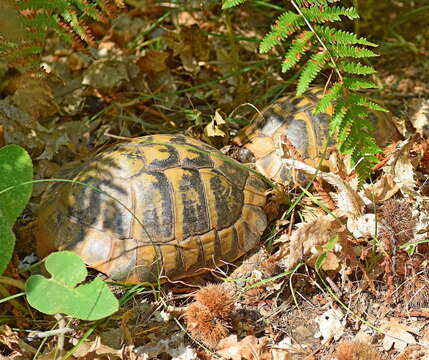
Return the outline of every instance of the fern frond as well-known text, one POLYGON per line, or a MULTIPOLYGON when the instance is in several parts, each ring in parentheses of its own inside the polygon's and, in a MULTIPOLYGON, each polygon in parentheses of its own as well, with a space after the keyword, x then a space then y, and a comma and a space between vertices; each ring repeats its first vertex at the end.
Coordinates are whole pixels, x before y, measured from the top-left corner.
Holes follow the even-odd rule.
POLYGON ((317 6, 312 6, 308 8, 302 8, 301 10, 305 18, 309 19, 312 22, 319 23, 332 22, 341 20, 341 16, 345 16, 351 19, 355 19, 360 18, 355 8, 352 7, 348 8, 336 6, 328 7, 322 9, 317 6))
POLYGON ((344 101, 343 100, 339 100, 336 105, 334 115, 331 120, 329 126, 329 134, 330 136, 334 136, 339 128, 343 126, 340 126, 344 123, 344 119, 348 111, 348 110, 344 101))
POLYGON ((340 147, 340 151, 351 154, 351 164, 354 168, 360 180, 367 178, 372 173, 372 167, 378 163, 378 159, 374 155, 381 151, 375 141, 371 133, 365 130, 360 130, 358 126, 352 128, 348 135, 348 137, 340 147))
POLYGON ((341 57, 364 58, 378 56, 377 54, 370 50, 365 48, 361 48, 356 46, 339 44, 332 44, 327 47, 332 51, 332 53, 336 56, 341 57))
POLYGON ((351 94, 353 93, 349 94, 349 100, 351 104, 361 106, 367 107, 369 109, 377 111, 388 112, 388 110, 377 104, 376 103, 369 100, 365 97, 361 95, 357 94, 351 94))
POLYGON ((375 47, 378 45, 370 42, 366 39, 362 37, 360 38, 354 33, 336 29, 331 27, 325 26, 316 25, 314 28, 318 34, 324 41, 335 44, 335 43, 342 44, 357 44, 375 47))
MULTIPOLYGON (((0 25, 0 40, 5 44, 15 42, 15 50, 20 48, 22 58, 35 56, 35 50, 40 54, 49 29, 53 30, 65 41, 69 43, 76 42, 86 46, 95 46, 96 44, 93 36, 87 24, 88 18, 100 21, 107 21, 108 17, 112 17, 118 7, 124 6, 123 0, 57 0, 53 1, 39 0, 1 0, 0 23, 4 23, 1 16, 8 11, 15 11, 23 24, 23 29, 21 38, 17 38, 17 35, 11 35, 9 30, 3 30, 0 25)), ((3 45, 0 50, 0 58, 9 62, 11 58, 11 51, 8 51, 3 45)), ((19 54, 15 51, 13 58, 19 54)))
POLYGON ((295 0, 295 1, 299 6, 300 7, 307 7, 311 5, 314 6, 326 6, 330 3, 334 3, 340 1, 338 0, 310 0, 312 1, 306 0, 295 0))
POLYGON ((343 89, 343 84, 340 82, 338 82, 333 85, 331 89, 328 90, 318 103, 313 111, 314 114, 316 115, 326 110, 333 102, 334 101, 341 96, 341 93, 343 89))
POLYGON ((292 44, 290 48, 286 53, 284 62, 282 64, 282 71, 285 72, 291 68, 297 63, 298 63, 308 44, 313 37, 314 33, 310 31, 305 31, 299 35, 301 36, 297 36, 296 40, 292 41, 292 44))
POLYGON ((325 51, 313 55, 308 61, 304 67, 302 71, 298 82, 297 89, 297 96, 300 96, 309 88, 309 84, 313 81, 317 74, 320 72, 328 57, 328 53, 325 51))
MULTIPOLYGON (((340 0, 292 0, 296 12, 288 11, 282 14, 271 28, 270 32, 265 36, 260 45, 260 52, 265 53, 292 36, 291 44, 285 55, 281 71, 286 72, 299 63, 306 54, 309 58, 303 66, 297 83, 297 96, 301 95, 309 88, 310 84, 324 68, 332 69, 329 78, 334 83, 318 103, 313 112, 317 114, 323 112, 330 106, 334 106, 334 113, 330 121, 329 130, 330 136, 337 136, 340 152, 350 154, 361 181, 370 173, 372 166, 376 161, 375 155, 379 150, 374 139, 372 126, 368 119, 369 110, 387 111, 380 106, 354 91, 361 89, 378 88, 376 84, 364 76, 375 73, 375 69, 371 66, 362 64, 354 59, 367 58, 377 56, 375 52, 366 48, 378 46, 363 37, 359 37, 352 32, 337 29, 326 25, 327 22, 338 21, 345 17, 356 20, 359 16, 355 8, 330 5, 340 0)), ((232 2, 240 0, 223 0, 232 2)))
POLYGON ((243 3, 247 1, 248 0, 224 0, 223 3, 222 8, 223 10, 231 8, 243 3))
POLYGON ((360 63, 354 62, 340 62, 339 65, 339 69, 343 71, 351 74, 360 75, 366 75, 375 73, 376 71, 372 66, 364 65, 360 63))
POLYGON ((290 11, 283 13, 276 21, 275 24, 271 27, 271 31, 265 36, 260 45, 259 51, 262 53, 266 53, 275 46, 279 44, 287 38, 302 26, 305 22, 302 16, 290 11))
POLYGON ((344 77, 343 80, 346 87, 351 90, 368 89, 376 89, 380 88, 378 85, 373 82, 372 81, 361 78, 348 77, 344 77))

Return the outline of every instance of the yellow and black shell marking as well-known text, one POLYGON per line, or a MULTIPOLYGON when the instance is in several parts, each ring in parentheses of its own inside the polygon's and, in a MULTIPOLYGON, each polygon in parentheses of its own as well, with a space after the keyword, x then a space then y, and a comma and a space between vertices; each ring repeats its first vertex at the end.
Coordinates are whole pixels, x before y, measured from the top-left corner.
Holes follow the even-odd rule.
MULTIPOLYGON (((324 92, 323 88, 313 88, 300 97, 292 95, 283 97, 267 107, 258 114, 251 124, 242 130, 233 140, 237 145, 241 146, 240 153, 240 158, 246 162, 254 162, 258 171, 271 180, 283 183, 287 182, 293 177, 289 169, 283 165, 282 160, 287 154, 283 153, 282 137, 286 136, 305 161, 316 168, 322 160, 329 158, 328 147, 335 145, 334 139, 329 137, 329 122, 334 110, 330 105, 324 112, 314 115, 313 111, 322 97, 324 92)), ((384 113, 374 112, 370 114, 370 119, 374 126, 377 143, 381 146, 398 134, 395 127, 388 117, 384 113)), ((304 180, 303 176, 297 180, 304 180)))
POLYGON ((155 135, 138 138, 115 146, 74 169, 70 177, 75 183, 64 182, 56 183, 48 190, 42 201, 37 235, 39 255, 44 256, 55 250, 70 250, 79 254, 87 264, 117 280, 132 283, 155 280, 161 275, 176 279, 194 275, 224 262, 232 261, 244 254, 256 245, 267 225, 264 210, 266 185, 258 176, 250 172, 233 160, 227 159, 217 150, 201 142, 182 135, 155 135))

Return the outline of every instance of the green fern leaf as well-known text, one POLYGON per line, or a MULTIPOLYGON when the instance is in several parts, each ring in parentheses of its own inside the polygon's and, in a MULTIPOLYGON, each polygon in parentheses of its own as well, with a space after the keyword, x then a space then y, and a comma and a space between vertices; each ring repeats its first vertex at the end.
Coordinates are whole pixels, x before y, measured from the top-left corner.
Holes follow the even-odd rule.
POLYGON ((340 70, 344 71, 351 74, 362 75, 372 74, 376 72, 376 70, 371 66, 364 65, 356 62, 341 62, 339 65, 340 70))
POLYGON ((339 1, 337 0, 310 0, 312 1, 304 0, 297 0, 295 1, 300 8, 305 7, 310 3, 314 6, 328 6, 330 2, 331 3, 334 3, 339 1))
POLYGON ((368 41, 364 38, 358 38, 356 34, 349 32, 325 26, 316 25, 315 28, 316 31, 319 35, 325 42, 341 44, 358 44, 368 46, 376 47, 378 45, 368 41))
MULTIPOLYGON (((100 21, 99 11, 97 9, 96 5, 80 0, 73 0, 73 4, 79 9, 82 14, 87 16, 95 20, 100 21)), ((99 1, 97 1, 98 5, 99 1)))
POLYGON ((341 94, 343 88, 343 84, 339 82, 337 82, 332 86, 322 98, 316 106, 313 112, 316 115, 324 111, 337 99, 338 99, 341 94))
POLYGON ((385 112, 389 112, 388 110, 377 104, 369 100, 365 97, 361 95, 357 94, 351 94, 353 93, 349 94, 349 100, 351 104, 358 106, 362 106, 367 107, 367 108, 372 110, 385 112))
POLYGON ((334 115, 331 120, 329 126, 329 134, 330 136, 334 136, 339 128, 344 123, 344 119, 346 115, 348 110, 344 101, 343 100, 339 100, 336 105, 334 115))
POLYGON ((343 57, 362 58, 378 56, 377 54, 376 54, 372 51, 368 49, 355 46, 339 44, 332 44, 328 45, 328 47, 332 52, 334 56, 343 57))
POLYGON ((297 36, 297 39, 292 42, 290 49, 286 53, 284 62, 282 64, 282 72, 285 72, 292 68, 300 59, 301 55, 305 52, 305 49, 314 35, 314 33, 310 31, 305 31, 299 36, 297 36))
POLYGON ((345 77, 343 78, 344 84, 345 86, 351 90, 368 89, 377 89, 381 87, 369 80, 358 78, 345 77))
POLYGON ((265 53, 275 46, 279 44, 302 26, 305 22, 302 16, 290 11, 288 11, 280 16, 273 26, 271 27, 271 31, 265 36, 260 45, 259 51, 262 53, 265 53))
POLYGON ((301 96, 309 87, 309 86, 312 81, 321 70, 326 61, 328 57, 328 52, 321 52, 316 54, 315 54, 308 60, 303 69, 300 76, 297 87, 297 96, 301 96))
POLYGON ((222 7, 223 10, 225 10, 236 6, 240 4, 242 4, 248 0, 224 0, 222 7))
POLYGON ((355 8, 351 7, 352 8, 347 8, 335 6, 328 7, 321 9, 317 6, 313 6, 309 8, 302 8, 301 11, 306 19, 312 22, 319 23, 332 22, 341 20, 341 16, 345 16, 350 19, 354 19, 359 18, 359 16, 355 8))

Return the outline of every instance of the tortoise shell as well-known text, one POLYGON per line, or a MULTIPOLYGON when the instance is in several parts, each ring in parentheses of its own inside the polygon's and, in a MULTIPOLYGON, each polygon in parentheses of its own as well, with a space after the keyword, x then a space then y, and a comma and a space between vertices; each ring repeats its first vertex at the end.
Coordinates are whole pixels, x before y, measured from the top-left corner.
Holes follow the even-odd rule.
MULTIPOLYGON (((323 88, 313 88, 302 96, 298 97, 291 95, 283 97, 261 111, 255 118, 250 125, 245 127, 232 141, 241 147, 239 156, 242 161, 255 163, 257 170, 270 179, 282 183, 289 181, 292 175, 289 169, 283 165, 282 160, 284 156, 282 145, 282 137, 285 135, 307 163, 315 167, 321 162, 322 169, 329 156, 328 147, 335 145, 334 139, 329 136, 329 123, 334 110, 330 105, 324 112, 314 115, 313 111, 325 92, 323 88)), ((374 124, 376 141, 381 146, 385 146, 388 141, 397 137, 398 133, 391 120, 385 113, 372 111, 370 115, 370 121, 374 124)), ((301 176, 295 180, 304 180, 305 177, 301 176)))
POLYGON ((74 182, 57 182, 50 187, 42 200, 37 233, 38 254, 42 257, 55 250, 71 250, 80 255, 88 265, 106 274, 116 280, 131 283, 146 281, 154 282, 161 275, 174 279, 191 276, 225 262, 233 261, 254 247, 268 224, 264 210, 266 185, 259 177, 213 148, 199 141, 180 135, 156 135, 138 138, 115 146, 69 171, 69 177, 74 182))

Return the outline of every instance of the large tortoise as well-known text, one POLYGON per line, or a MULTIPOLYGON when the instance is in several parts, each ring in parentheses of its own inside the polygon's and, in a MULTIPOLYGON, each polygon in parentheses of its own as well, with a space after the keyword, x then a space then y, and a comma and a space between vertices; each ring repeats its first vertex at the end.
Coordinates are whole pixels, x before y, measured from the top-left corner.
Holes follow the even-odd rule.
MULTIPOLYGON (((194 275, 220 264, 235 260, 255 246, 267 225, 267 220, 263 210, 266 186, 260 178, 232 159, 227 158, 215 149, 201 142, 182 135, 155 135, 135 139, 115 146, 73 169, 67 176, 76 183, 58 182, 49 188, 42 202, 37 235, 39 255, 44 256, 52 251, 68 249, 77 252, 87 264, 117 280, 127 282, 156 281, 160 275, 175 279, 194 275)), ((264 176, 283 183, 290 177, 289 170, 282 165, 281 137, 285 134, 305 159, 315 161, 324 156, 323 150, 330 141, 328 135, 328 124, 333 108, 328 108, 325 113, 315 116, 311 113, 322 95, 323 89, 312 89, 302 97, 287 96, 266 108, 234 141, 242 146, 242 156, 255 160, 257 168, 264 176)), ((384 116, 376 115, 374 121, 380 143, 394 135, 394 128, 384 116)))
POLYGON ((247 252, 257 244, 267 225, 266 215, 263 210, 266 186, 260 178, 232 159, 227 158, 219 151, 201 142, 182 135, 155 135, 138 138, 115 146, 73 169, 68 177, 76 182, 58 182, 51 186, 44 197, 41 207, 37 234, 39 255, 44 256, 55 250, 70 250, 79 254, 88 265, 108 275, 115 280, 131 283, 156 280, 161 275, 174 279, 190 276, 225 262, 232 261, 247 252))

